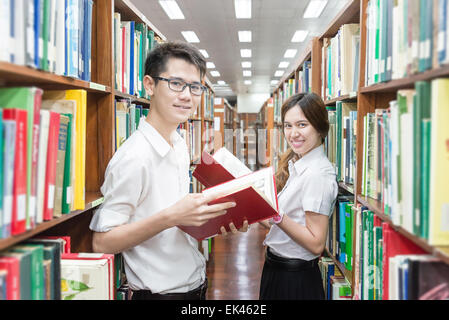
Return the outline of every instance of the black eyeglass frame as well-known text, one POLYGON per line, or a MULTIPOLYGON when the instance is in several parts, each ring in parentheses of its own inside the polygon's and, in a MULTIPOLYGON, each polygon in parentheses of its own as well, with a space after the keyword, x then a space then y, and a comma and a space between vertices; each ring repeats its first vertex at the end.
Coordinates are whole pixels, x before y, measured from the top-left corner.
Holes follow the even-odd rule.
POLYGON ((200 84, 194 83, 188 83, 181 79, 175 78, 167 79, 169 78, 159 77, 153 77, 151 78, 156 79, 169 82, 168 83, 168 87, 172 90, 176 92, 183 92, 188 85, 190 92, 190 93, 197 96, 201 96, 203 93, 207 88, 204 86, 200 84), (176 90, 171 87, 170 84, 171 81, 176 81, 183 82, 184 84, 181 90, 176 90), (194 85, 198 86, 201 88, 201 92, 200 94, 196 94, 192 92, 192 86, 194 85))

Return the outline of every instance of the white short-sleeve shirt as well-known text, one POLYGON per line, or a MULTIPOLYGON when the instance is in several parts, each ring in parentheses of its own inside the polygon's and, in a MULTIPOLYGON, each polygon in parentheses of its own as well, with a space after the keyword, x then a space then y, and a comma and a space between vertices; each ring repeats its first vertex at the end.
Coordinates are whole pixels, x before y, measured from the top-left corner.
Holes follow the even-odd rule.
MULTIPOLYGON (((322 145, 308 152, 304 157, 294 162, 289 160, 289 177, 283 189, 278 195, 278 200, 279 210, 297 223, 306 226, 306 221, 305 212, 308 211, 325 215, 331 216, 336 200, 338 193, 338 187, 335 170, 326 156, 322 145)), ((282 257, 301 259, 309 261, 318 257, 305 248, 301 246, 293 240, 281 229, 277 225, 273 225, 266 237, 264 244, 270 247, 274 253, 282 257)))
MULTIPOLYGON (((135 222, 157 213, 175 203, 188 194, 190 185, 189 170, 190 161, 186 143, 175 130, 171 137, 172 147, 163 138, 147 121, 141 121, 138 130, 119 148, 110 161, 106 170, 104 182, 100 190, 104 196, 104 202, 95 213, 89 228, 97 232, 108 232, 111 228, 124 224, 135 222)), ((125 263, 125 271, 130 288, 134 290, 148 289, 155 293, 167 293, 186 292, 197 288, 205 279, 205 259, 198 249, 198 241, 176 227, 172 227, 163 231, 133 248, 122 252, 125 263)))

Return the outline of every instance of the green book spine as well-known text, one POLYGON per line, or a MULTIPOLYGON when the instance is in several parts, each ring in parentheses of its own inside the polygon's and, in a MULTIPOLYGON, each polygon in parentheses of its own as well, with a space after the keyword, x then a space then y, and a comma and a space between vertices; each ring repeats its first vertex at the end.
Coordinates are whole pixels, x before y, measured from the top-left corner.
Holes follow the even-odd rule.
POLYGON ((341 181, 341 176, 342 172, 341 163, 342 142, 342 102, 338 101, 336 105, 337 109, 337 137, 336 141, 337 147, 337 157, 336 161, 337 165, 337 175, 338 181, 341 181))
POLYGON ((368 222, 368 255, 369 277, 368 300, 374 300, 374 288, 375 284, 373 281, 375 280, 375 276, 374 253, 374 228, 373 221, 374 213, 371 211, 369 211, 368 222))
POLYGON ((72 128, 73 115, 68 113, 61 114, 67 116, 69 120, 67 128, 67 135, 65 157, 63 184, 62 203, 62 213, 65 214, 70 213, 71 209, 71 195, 72 191, 71 180, 71 169, 72 171, 71 164, 72 155, 71 152, 72 148, 71 144, 72 134, 71 126, 72 128))
POLYGON ((345 209, 345 221, 346 243, 346 257, 345 268, 348 270, 352 271, 352 259, 353 255, 352 240, 352 230, 353 204, 354 203, 350 202, 346 204, 345 209))
POLYGON ((49 69, 48 56, 48 45, 49 41, 50 25, 50 0, 43 0, 43 7, 42 26, 43 52, 41 64, 41 68, 46 71, 50 70, 49 69))
POLYGON ((380 290, 382 286, 382 279, 381 275, 382 271, 382 267, 381 258, 382 258, 381 251, 382 231, 382 227, 374 227, 375 245, 376 249, 375 256, 376 254, 375 263, 375 290, 374 292, 375 296, 375 300, 381 300, 382 298, 381 293, 380 295, 380 290))
POLYGON ((421 130, 422 114, 421 109, 422 111, 421 88, 420 83, 415 83, 417 93, 414 97, 413 118, 413 187, 413 233, 418 236, 420 228, 420 208, 421 198, 420 200, 422 182, 421 181, 421 140, 422 134, 421 130))
POLYGON ((422 162, 421 160, 422 167, 421 174, 422 172, 421 199, 421 211, 420 236, 425 239, 429 239, 429 210, 430 188, 430 175, 431 133, 431 119, 422 119, 422 162))

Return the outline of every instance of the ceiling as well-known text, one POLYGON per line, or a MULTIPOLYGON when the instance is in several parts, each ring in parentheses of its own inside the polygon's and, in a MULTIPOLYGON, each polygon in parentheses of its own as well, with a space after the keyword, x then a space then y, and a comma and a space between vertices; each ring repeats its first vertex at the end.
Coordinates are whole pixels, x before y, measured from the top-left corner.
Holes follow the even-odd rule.
POLYGON ((236 99, 236 95, 250 93, 271 93, 275 85, 270 85, 270 81, 281 79, 273 75, 278 70, 285 70, 288 74, 293 70, 296 61, 312 38, 323 33, 334 18, 349 0, 330 0, 319 18, 313 19, 304 19, 303 14, 310 0, 252 0, 252 19, 236 19, 233 0, 176 0, 185 17, 183 20, 170 20, 157 0, 132 0, 132 2, 168 40, 185 40, 180 31, 194 31, 201 42, 193 44, 199 49, 205 49, 210 56, 206 60, 215 64, 215 68, 208 70, 207 77, 213 85, 216 96, 226 97, 232 105, 236 99), (303 43, 291 43, 292 38, 296 30, 308 30, 309 34, 303 43), (252 30, 252 43, 240 43, 238 37, 238 31, 252 30), (248 70, 252 70, 252 77, 243 77, 242 61, 252 61, 252 66, 248 70), (252 49, 252 58, 242 58, 240 55, 240 49, 252 49), (284 58, 284 54, 287 49, 297 49, 297 55, 292 58, 284 58), (278 68, 280 61, 288 61, 290 66, 282 69, 278 68), (220 72, 220 77, 214 77, 209 73, 215 69, 220 72), (215 86, 218 80, 226 81, 227 86, 215 86), (243 80, 252 80, 252 85, 245 85, 243 80))

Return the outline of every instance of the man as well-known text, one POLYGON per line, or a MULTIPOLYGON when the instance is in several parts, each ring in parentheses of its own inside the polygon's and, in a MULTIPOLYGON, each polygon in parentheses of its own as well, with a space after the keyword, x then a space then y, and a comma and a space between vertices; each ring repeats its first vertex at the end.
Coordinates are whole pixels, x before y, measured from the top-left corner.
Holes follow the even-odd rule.
POLYGON ((180 123, 186 122, 190 115, 194 113, 200 102, 204 88, 201 83, 206 71, 205 62, 198 50, 190 44, 178 42, 170 42, 158 46, 150 52, 145 65, 144 87, 151 98, 150 111, 145 121, 141 121, 138 130, 117 150, 107 167, 104 184, 101 188, 105 200, 92 219, 90 227, 94 232, 93 239, 94 252, 123 253, 126 275, 130 287, 133 291, 133 299, 205 299, 207 284, 205 270, 205 259, 199 251, 197 241, 175 226, 200 226, 209 220, 225 213, 226 209, 236 205, 229 202, 220 204, 208 205, 214 199, 205 197, 201 194, 189 194, 189 170, 190 160, 186 144, 176 131, 180 123))

